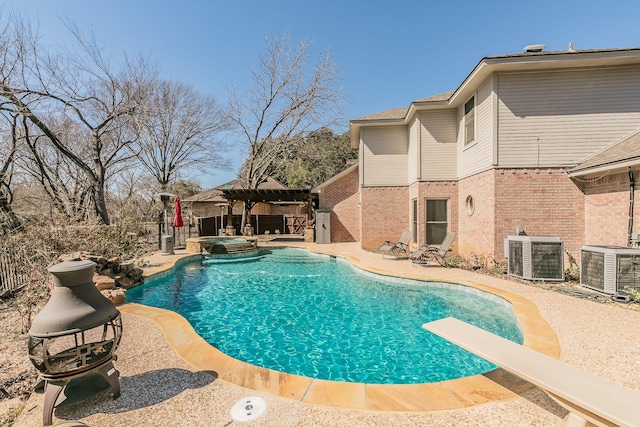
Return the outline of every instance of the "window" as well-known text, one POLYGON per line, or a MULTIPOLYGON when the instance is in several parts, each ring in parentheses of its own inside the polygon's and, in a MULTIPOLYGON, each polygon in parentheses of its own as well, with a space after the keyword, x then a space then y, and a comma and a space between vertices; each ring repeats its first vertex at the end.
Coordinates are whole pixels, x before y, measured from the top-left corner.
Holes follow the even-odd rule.
POLYGON ((475 139, 475 97, 471 97, 464 105, 464 116, 465 138, 465 145, 472 143, 475 139))
POLYGON ((473 215, 473 214, 475 210, 475 205, 473 197, 470 194, 466 199, 466 205, 469 216, 473 215))
POLYGON ((426 243, 432 245, 437 245, 441 244, 445 237, 448 229, 448 199, 426 199, 426 243))
POLYGON ((413 242, 417 243, 418 223, 418 199, 413 199, 412 202, 412 234, 413 242))

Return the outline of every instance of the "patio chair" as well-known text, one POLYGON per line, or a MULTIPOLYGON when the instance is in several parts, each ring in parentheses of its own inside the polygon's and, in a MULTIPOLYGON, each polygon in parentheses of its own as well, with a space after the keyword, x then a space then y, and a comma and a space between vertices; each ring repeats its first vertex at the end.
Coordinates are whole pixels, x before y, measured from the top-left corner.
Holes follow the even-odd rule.
POLYGON ((456 237, 456 232, 448 232, 440 245, 430 245, 424 244, 417 250, 412 253, 410 257, 412 263, 420 265, 427 266, 434 260, 438 262, 441 266, 448 267, 446 260, 446 256, 450 249, 456 237))
POLYGON ((397 257, 403 255, 408 258, 408 250, 409 242, 411 241, 412 235, 410 231, 404 231, 401 235, 397 242, 388 241, 384 241, 377 251, 382 253, 383 257, 387 255, 397 257))

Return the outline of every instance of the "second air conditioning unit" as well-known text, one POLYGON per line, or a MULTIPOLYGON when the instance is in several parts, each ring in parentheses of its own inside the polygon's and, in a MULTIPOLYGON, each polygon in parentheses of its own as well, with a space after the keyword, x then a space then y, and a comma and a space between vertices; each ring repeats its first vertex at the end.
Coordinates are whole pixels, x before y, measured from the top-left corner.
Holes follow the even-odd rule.
POLYGON ((505 242, 505 255, 508 259, 508 274, 528 280, 564 281, 564 254, 563 243, 559 237, 537 236, 508 236, 505 242))
POLYGON ((616 246, 584 245, 581 249, 581 264, 580 285, 612 295, 632 289, 640 292, 640 249, 616 246))

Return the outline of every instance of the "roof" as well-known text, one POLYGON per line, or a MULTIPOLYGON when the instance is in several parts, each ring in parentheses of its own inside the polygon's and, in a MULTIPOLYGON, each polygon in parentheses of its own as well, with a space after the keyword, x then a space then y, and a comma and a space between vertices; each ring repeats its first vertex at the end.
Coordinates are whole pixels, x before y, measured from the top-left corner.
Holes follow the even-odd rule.
POLYGON ((191 196, 182 200, 183 204, 185 202, 224 202, 225 200, 223 195, 221 191, 216 188, 213 188, 191 196))
POLYGON ((484 57, 479 62, 459 86, 456 90, 413 101, 407 109, 401 109, 397 108, 374 114, 350 120, 351 147, 358 148, 360 128, 367 126, 379 126, 403 124, 409 123, 417 111, 449 109, 456 108, 464 103, 476 91, 480 84, 496 72, 531 71, 540 71, 556 69, 586 68, 600 66, 621 66, 635 64, 640 64, 640 48, 617 48, 609 49, 572 50, 558 51, 524 52, 503 55, 484 57))
MULTIPOLYGON (((223 191, 229 190, 246 189, 241 179, 235 179, 219 186, 202 192, 181 200, 184 202, 225 202, 227 199, 223 193, 223 191)), ((288 188, 283 184, 268 176, 267 180, 259 185, 257 189, 283 190, 288 188)))
MULTIPOLYGON (((394 108, 388 110, 357 118, 351 120, 354 121, 384 120, 403 120, 409 111, 409 108, 394 108)), ((417 100, 412 103, 428 103, 448 101, 454 91, 449 91, 444 93, 417 100)))
POLYGON ((455 91, 449 91, 443 93, 414 101, 414 103, 436 102, 444 101, 448 101, 455 91))
POLYGON ((376 113, 358 118, 353 120, 361 121, 374 120, 393 120, 404 119, 405 116, 409 108, 395 108, 388 110, 382 112, 376 113))
MULTIPOLYGON (((258 185, 257 189, 287 189, 287 187, 278 181, 270 177, 268 177, 266 181, 258 185)), ((243 189, 247 188, 243 180, 237 179, 228 182, 214 188, 220 190, 239 189, 243 189)))
POLYGON ((590 173, 619 168, 622 168, 640 165, 640 128, 632 133, 614 142, 603 149, 588 157, 570 171, 574 175, 584 175, 590 173))

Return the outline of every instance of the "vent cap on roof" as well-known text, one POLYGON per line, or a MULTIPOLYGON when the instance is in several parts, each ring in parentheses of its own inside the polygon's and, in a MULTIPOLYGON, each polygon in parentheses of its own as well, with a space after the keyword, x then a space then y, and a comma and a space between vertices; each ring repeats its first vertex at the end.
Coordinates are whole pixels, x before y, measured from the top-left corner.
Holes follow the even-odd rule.
POLYGON ((540 52, 547 47, 543 44, 531 44, 533 45, 528 45, 524 47, 524 51, 527 52, 540 52))

